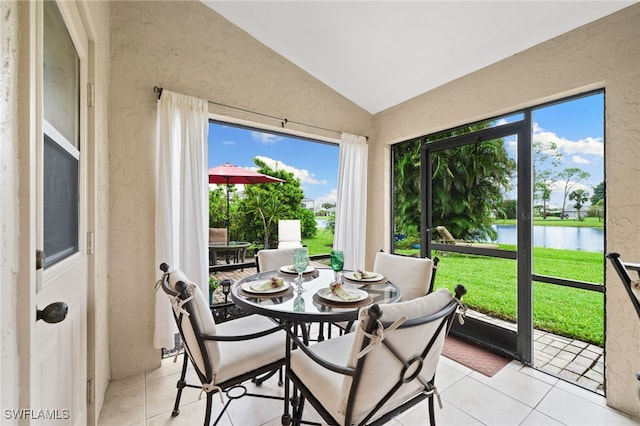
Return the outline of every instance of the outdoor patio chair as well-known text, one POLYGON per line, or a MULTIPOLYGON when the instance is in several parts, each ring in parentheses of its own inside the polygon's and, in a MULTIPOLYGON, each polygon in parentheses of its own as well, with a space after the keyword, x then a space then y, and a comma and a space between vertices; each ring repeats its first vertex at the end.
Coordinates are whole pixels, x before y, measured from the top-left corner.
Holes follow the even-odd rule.
MULTIPOLYGON (((610 260, 622 282, 624 287, 640 320, 640 279, 640 264, 634 264, 623 262, 619 253, 615 252, 610 252, 606 256, 610 260), (635 273, 636 278, 633 278, 630 273, 632 267, 635 273)), ((637 382, 636 389, 636 398, 639 404, 640 402, 640 372, 636 372, 636 378, 637 382)))
POLYGON ((455 239, 447 228, 443 226, 436 226, 436 230, 440 236, 441 242, 448 244, 459 246, 473 247, 488 248, 498 249, 500 247, 496 244, 490 243, 468 242, 463 240, 455 239))
POLYGON ((436 367, 454 316, 463 311, 460 299, 467 292, 463 285, 457 285, 455 298, 446 288, 409 301, 361 308, 356 331, 306 347, 293 332, 287 331, 291 342, 296 348, 290 352, 290 366, 286 377, 295 385, 292 394, 292 412, 294 425, 302 419, 306 399, 329 425, 384 424, 400 413, 428 398, 430 424, 435 425, 434 396, 438 396, 435 384, 436 367))
POLYGON ((635 265, 635 279, 631 275, 629 266, 633 266, 631 264, 623 262, 619 253, 615 252, 611 252, 605 256, 610 260, 622 282, 625 289, 632 303, 639 318, 640 318, 640 279, 640 264, 635 265))
POLYGON ((300 220, 278 220, 278 248, 291 248, 302 247, 301 238, 301 233, 300 220))
POLYGON ((402 301, 405 301, 420 297, 433 291, 433 289, 439 258, 435 256, 433 260, 428 258, 423 258, 378 252, 374 262, 373 272, 381 274, 395 284, 399 286, 402 291, 402 301))
POLYGON ((293 264, 294 248, 280 248, 276 249, 264 249, 257 252, 256 259, 256 266, 257 272, 276 270, 284 266, 293 264))
MULTIPOLYGON (((380 251, 376 253, 373 271, 382 275, 387 279, 398 286, 402 292, 401 301, 406 301, 432 293, 438 264, 440 259, 435 256, 433 260, 428 258, 420 258, 396 254, 391 254, 380 251)), ((353 331, 353 322, 342 322, 331 324, 337 327, 340 333, 344 333, 346 330, 353 331)))
POLYGON ((198 285, 192 282, 179 270, 169 272, 169 266, 164 262, 159 268, 164 272, 159 284, 170 300, 173 308, 173 314, 185 348, 185 352, 181 375, 177 383, 177 393, 172 416, 178 416, 182 392, 185 387, 200 388, 207 396, 204 425, 210 425, 212 407, 214 394, 225 392, 227 400, 213 424, 218 423, 231 401, 242 396, 249 396, 273 399, 284 399, 278 396, 249 393, 241 383, 249 380, 273 375, 284 365, 284 353, 286 338, 282 325, 276 324, 267 318, 256 315, 247 316, 219 324, 215 324, 208 301, 202 293, 198 285), (189 361, 193 367, 199 379, 199 384, 190 384, 185 381, 189 361), (236 389, 230 398, 229 391, 236 389))

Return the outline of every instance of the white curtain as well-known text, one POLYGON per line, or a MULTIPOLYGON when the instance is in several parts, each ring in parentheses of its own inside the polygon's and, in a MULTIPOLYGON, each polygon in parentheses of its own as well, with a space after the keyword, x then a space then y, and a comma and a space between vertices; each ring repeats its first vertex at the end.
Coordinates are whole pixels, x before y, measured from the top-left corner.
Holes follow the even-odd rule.
POLYGON ((365 243, 367 191, 367 163, 368 145, 365 137, 343 133, 340 144, 338 178, 334 248, 344 252, 344 269, 363 269, 365 265, 365 243))
MULTIPOLYGON (((194 282, 199 284, 204 294, 208 294, 208 188, 207 165, 208 131, 208 101, 172 92, 163 89, 157 108, 156 151, 156 209, 155 213, 156 247, 156 269, 163 262, 168 263, 170 270, 180 269, 194 282)), ((174 348, 174 335, 177 331, 172 317, 170 303, 160 288, 156 294, 156 304, 154 346, 158 348, 174 348)))

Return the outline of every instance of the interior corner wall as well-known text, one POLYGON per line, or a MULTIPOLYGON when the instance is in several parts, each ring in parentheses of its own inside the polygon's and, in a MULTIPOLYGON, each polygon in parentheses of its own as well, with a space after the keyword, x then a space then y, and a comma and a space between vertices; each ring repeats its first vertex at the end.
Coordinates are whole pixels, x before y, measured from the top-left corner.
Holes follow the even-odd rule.
MULTIPOLYGON (((160 365, 160 351, 153 348, 154 317, 153 286, 160 275, 155 259, 155 134, 157 98, 152 90, 154 86, 224 104, 312 125, 366 136, 371 129, 371 115, 269 49, 204 5, 199 2, 128 2, 111 2, 111 47, 109 151, 110 160, 109 263, 109 322, 111 375, 114 379, 149 370, 160 365)), ((259 118, 251 115, 243 116, 232 110, 210 106, 210 112, 258 122, 259 118)))
MULTIPOLYGON (((371 148, 379 152, 370 154, 369 188, 389 188, 386 177, 379 171, 389 167, 387 152, 390 144, 509 112, 598 88, 605 88, 605 174, 607 207, 606 216, 606 251, 619 251, 625 260, 640 262, 640 192, 637 188, 640 177, 640 36, 640 4, 636 4, 607 17, 579 28, 452 82, 374 116, 374 139, 377 143, 371 148)), ((640 323, 614 271, 607 263, 606 280, 606 382, 607 401, 610 406, 635 415, 640 414, 635 395, 635 372, 640 370, 640 323)), ((369 191, 369 204, 382 205, 389 211, 388 195, 378 191, 369 191)), ((367 247, 368 254, 378 249, 384 236, 370 232, 367 247)), ((368 229, 389 229, 389 222, 379 223, 368 218, 368 229)))
POLYGON ((88 328, 87 379, 94 382, 94 399, 87 404, 87 424, 97 424, 110 378, 109 341, 109 248, 108 244, 109 226, 109 175, 108 118, 110 53, 109 3, 104 1, 82 1, 78 6, 88 31, 90 40, 89 69, 90 80, 93 84, 95 93, 93 106, 89 110, 87 161, 90 179, 89 187, 98 189, 88 195, 91 215, 88 226, 94 235, 94 255, 89 257, 89 273, 91 277, 88 292, 88 328))

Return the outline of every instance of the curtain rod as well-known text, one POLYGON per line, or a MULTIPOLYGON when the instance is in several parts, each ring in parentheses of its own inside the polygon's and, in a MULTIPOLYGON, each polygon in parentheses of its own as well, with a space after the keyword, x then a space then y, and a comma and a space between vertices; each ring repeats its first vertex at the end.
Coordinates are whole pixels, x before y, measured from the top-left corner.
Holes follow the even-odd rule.
MULTIPOLYGON (((341 135, 343 132, 336 130, 308 124, 289 120, 286 118, 281 118, 262 113, 257 112, 216 102, 209 100, 207 100, 208 103, 226 108, 235 110, 250 114, 255 115, 274 120, 280 122, 282 128, 285 128, 285 124, 290 124, 302 126, 335 133, 341 135)), ((154 86, 153 89, 157 96, 160 100, 162 93, 163 89, 162 87, 154 86)), ((368 140, 368 136, 364 137, 368 140)))

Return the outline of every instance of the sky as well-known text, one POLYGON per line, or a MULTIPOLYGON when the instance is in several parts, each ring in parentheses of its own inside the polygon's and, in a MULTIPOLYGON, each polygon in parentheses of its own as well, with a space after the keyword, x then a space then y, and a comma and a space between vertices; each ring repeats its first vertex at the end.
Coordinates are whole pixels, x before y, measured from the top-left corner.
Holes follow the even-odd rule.
MULTIPOLYGON (((228 162, 240 167, 256 169, 253 159, 257 156, 273 168, 284 168, 299 179, 306 198, 314 200, 316 208, 327 202, 335 203, 338 167, 338 145, 321 142, 311 142, 297 138, 254 131, 235 126, 213 123, 209 127, 209 168, 228 162)), ((584 188, 591 196, 595 186, 604 180, 604 94, 594 95, 544 107, 534 110, 532 117, 534 125, 533 141, 555 142, 562 156, 561 164, 557 167, 557 171, 572 167, 577 167, 589 173, 590 177, 580 184, 575 185, 573 189, 584 188)), ((555 207, 561 207, 563 192, 561 185, 556 185, 549 204, 555 207)), ((507 148, 511 156, 515 157, 515 142, 507 140, 507 148)), ((567 201, 568 208, 572 209, 573 201, 567 201)))
POLYGON ((316 209, 326 202, 335 203, 338 171, 338 145, 324 142, 310 142, 298 138, 259 132, 228 125, 212 123, 209 128, 209 168, 228 162, 237 166, 257 170, 253 159, 258 157, 273 169, 285 169, 299 179, 306 198, 315 200, 316 209))

